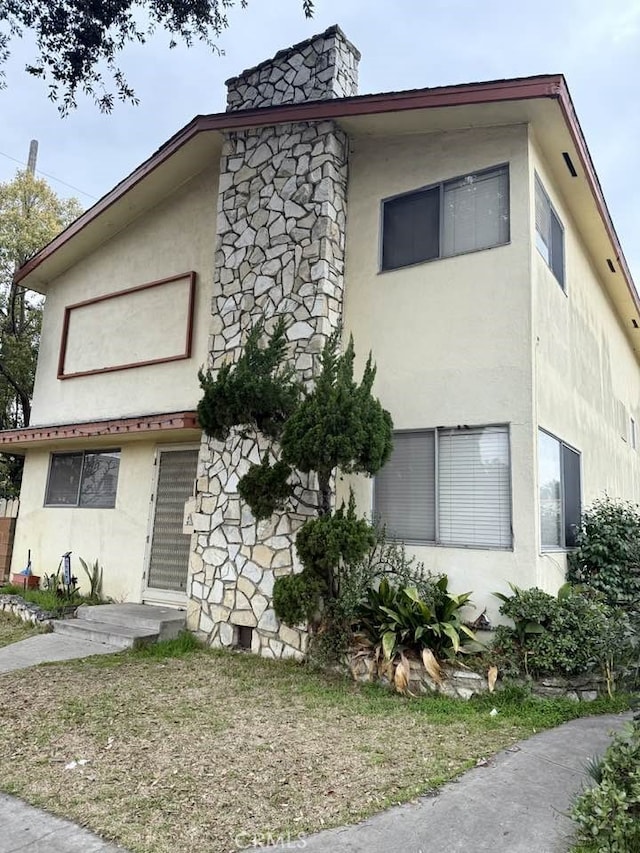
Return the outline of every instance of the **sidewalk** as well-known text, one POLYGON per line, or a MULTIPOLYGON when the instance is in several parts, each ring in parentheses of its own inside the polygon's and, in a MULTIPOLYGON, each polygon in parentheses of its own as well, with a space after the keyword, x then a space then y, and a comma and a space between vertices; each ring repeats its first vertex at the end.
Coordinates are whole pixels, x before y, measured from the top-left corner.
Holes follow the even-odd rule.
POLYGON ((123 853, 123 849, 106 843, 88 831, 69 822, 52 816, 40 810, 31 807, 14 798, 0 794, 0 849, 1 853, 68 853, 123 853))
MULTIPOLYGON (((37 635, 0 648, 0 674, 26 668, 42 663, 68 660, 87 657, 99 654, 109 654, 119 652, 120 648, 100 643, 89 642, 85 640, 67 637, 61 634, 48 633, 37 635)), ((0 853, 4 852, 0 846, 0 853)))
POLYGON ((304 839, 293 837, 281 846, 269 848, 272 852, 301 849, 308 853, 464 853, 565 853, 571 846, 572 821, 566 816, 575 793, 581 788, 585 764, 591 756, 602 753, 610 741, 609 732, 622 726, 632 715, 626 714, 578 719, 539 734, 496 756, 485 766, 474 768, 433 796, 408 805, 392 808, 356 826, 327 831, 304 839))

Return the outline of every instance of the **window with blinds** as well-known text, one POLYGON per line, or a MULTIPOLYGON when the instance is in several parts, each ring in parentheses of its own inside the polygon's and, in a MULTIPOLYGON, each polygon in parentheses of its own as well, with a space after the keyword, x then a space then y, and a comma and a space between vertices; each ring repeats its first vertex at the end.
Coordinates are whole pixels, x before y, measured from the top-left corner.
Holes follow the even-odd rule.
POLYGON ((509 431, 507 425, 458 429, 442 429, 395 433, 392 457, 375 479, 374 492, 374 512, 379 521, 385 525, 389 534, 402 540, 456 546, 492 548, 510 548, 512 544, 511 515, 511 477, 509 431))
POLYGON ((538 250, 551 270, 561 287, 565 290, 564 251, 564 230, 562 224, 553 207, 548 196, 536 174, 535 218, 536 230, 536 245, 538 250))
POLYGON ((439 539, 442 544, 506 548, 511 547, 511 487, 508 427, 486 427, 478 429, 438 431, 438 495, 439 539))
POLYGON ((382 270, 392 270, 420 262, 494 247, 507 243, 510 238, 509 205, 509 167, 505 165, 460 177, 385 200, 382 207, 382 270))

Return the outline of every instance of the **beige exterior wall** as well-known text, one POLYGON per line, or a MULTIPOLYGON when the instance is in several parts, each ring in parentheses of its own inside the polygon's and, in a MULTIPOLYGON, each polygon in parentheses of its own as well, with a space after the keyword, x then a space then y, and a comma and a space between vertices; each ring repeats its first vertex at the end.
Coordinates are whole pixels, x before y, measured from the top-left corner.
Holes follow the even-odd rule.
MULTIPOLYGON (((215 239, 215 217, 217 193, 218 163, 189 182, 155 208, 50 284, 46 305, 36 380, 31 425, 40 425, 193 409, 200 397, 197 370, 207 362, 208 334, 215 239), (67 305, 183 273, 195 269, 197 276, 192 357, 188 359, 95 375, 60 380, 56 378, 64 310, 67 305)), ((130 348, 144 357, 162 351, 161 329, 176 318, 171 300, 161 299, 153 312, 143 312, 130 348)), ((87 364, 95 365, 103 331, 98 310, 94 327, 85 329, 87 364)), ((109 309, 131 310, 131 301, 124 298, 108 302, 109 309)))
MULTIPOLYGON (((497 617, 498 602, 490 592, 507 589, 508 580, 527 586, 535 582, 534 430, 532 409, 530 248, 531 218, 529 195, 528 131, 525 125, 454 133, 353 140, 350 164, 349 215, 347 233, 345 332, 353 334, 360 365, 371 348, 378 368, 375 391, 392 415, 396 429, 510 423, 511 437, 514 549, 509 551, 412 545, 407 549, 431 571, 447 573, 455 591, 472 590, 479 611, 486 606, 491 620, 497 617), (506 162, 510 168, 511 244, 383 273, 378 272, 381 200, 389 196, 506 162)), ((371 481, 363 479, 356 484, 360 507, 370 513, 372 497, 371 481)))
POLYGON ((110 509, 43 507, 49 467, 50 452, 68 450, 64 443, 50 450, 34 450, 27 453, 13 555, 12 570, 19 571, 25 566, 30 548, 34 573, 43 576, 56 571, 62 553, 72 550, 72 566, 83 591, 87 591, 88 582, 77 557, 89 563, 97 558, 104 567, 103 593, 117 600, 140 601, 153 475, 154 443, 138 441, 122 445, 115 507, 110 509))
MULTIPOLYGON (((535 176, 537 172, 564 226, 566 294, 562 289, 533 242, 531 248, 534 303, 535 419, 537 424, 581 452, 583 507, 606 493, 613 497, 640 501, 640 463, 637 450, 621 438, 621 432, 628 430, 630 414, 638 422, 640 418, 640 369, 622 326, 563 200, 555 190, 547 165, 532 139, 530 151, 531 167, 530 181, 531 217, 535 206, 535 176), (624 405, 625 415, 621 424, 619 415, 619 405, 624 405)), ((538 546, 538 584, 549 589, 563 582, 567 559, 562 551, 540 553, 538 546)), ((539 518, 536 512, 536 542, 539 543, 539 518)))

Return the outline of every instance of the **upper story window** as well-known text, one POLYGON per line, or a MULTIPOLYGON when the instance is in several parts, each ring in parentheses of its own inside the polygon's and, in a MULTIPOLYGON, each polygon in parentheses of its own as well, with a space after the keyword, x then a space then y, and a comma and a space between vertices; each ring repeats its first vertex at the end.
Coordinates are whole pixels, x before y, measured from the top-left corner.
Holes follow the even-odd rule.
POLYGON ((388 199, 383 202, 382 222, 382 271, 391 270, 425 261, 493 247, 507 243, 510 238, 509 211, 509 168, 505 165, 458 178, 388 199))
POLYGON ((565 290, 564 249, 564 228, 543 187, 538 176, 536 174, 535 207, 536 245, 538 250, 545 260, 561 287, 565 290))
POLYGON ((374 513, 385 525, 389 534, 402 540, 459 547, 510 548, 512 544, 511 517, 511 471, 508 425, 466 428, 438 429, 394 433, 392 456, 376 477, 374 491, 374 513))
POLYGON ((55 453, 51 455, 49 474, 45 498, 45 506, 85 507, 90 508, 111 508, 115 506, 120 456, 120 450, 102 450, 98 451, 83 451, 67 453, 55 453))

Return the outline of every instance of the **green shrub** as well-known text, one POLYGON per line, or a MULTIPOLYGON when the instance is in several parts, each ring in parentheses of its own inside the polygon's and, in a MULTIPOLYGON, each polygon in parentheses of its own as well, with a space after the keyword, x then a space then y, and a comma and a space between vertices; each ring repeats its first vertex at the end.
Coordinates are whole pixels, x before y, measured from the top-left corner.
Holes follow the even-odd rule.
POLYGON ((581 793, 572 807, 572 816, 577 825, 577 841, 583 848, 594 853, 637 853, 640 849, 640 726, 636 722, 617 735, 603 757, 589 769, 597 784, 581 793))
POLYGON ((478 651, 480 646, 471 630, 462 623, 460 610, 469 602, 470 592, 455 596, 447 591, 448 578, 444 575, 436 584, 438 593, 431 604, 423 600, 415 587, 394 586, 384 577, 378 587, 369 590, 366 602, 361 605, 358 613, 359 627, 373 644, 380 647, 386 659, 392 660, 399 651, 407 649, 420 653, 424 649, 430 649, 436 657, 452 658, 460 651, 478 651))
POLYGON ((320 605, 321 588, 317 579, 308 570, 304 570, 300 573, 288 575, 276 579, 273 591, 273 604, 275 612, 278 618, 287 625, 294 626, 303 623, 308 623, 312 620, 320 605))
POLYGON ((342 661, 352 642, 354 625, 358 619, 359 609, 367 599, 370 590, 377 587, 382 578, 386 577, 396 586, 415 587, 422 599, 431 605, 440 594, 436 584, 441 576, 434 577, 425 571, 423 564, 408 556, 403 543, 388 540, 384 526, 378 526, 373 529, 372 544, 361 559, 342 563, 339 568, 336 598, 325 601, 322 613, 322 622, 312 636, 309 646, 308 658, 311 664, 323 667, 338 664, 342 661))
POLYGON ((496 630, 492 649, 498 665, 504 674, 538 676, 544 674, 571 675, 601 669, 612 680, 614 665, 623 659, 630 642, 630 629, 627 615, 586 592, 565 585, 556 598, 536 588, 523 590, 513 587, 513 596, 497 595, 504 601, 499 611, 513 620, 515 627, 501 626, 496 630))
POLYGON ((585 584, 602 593, 609 604, 634 609, 640 608, 640 506, 606 497, 596 501, 584 512, 580 528, 577 533, 577 550, 569 554, 567 578, 574 583, 585 584))

